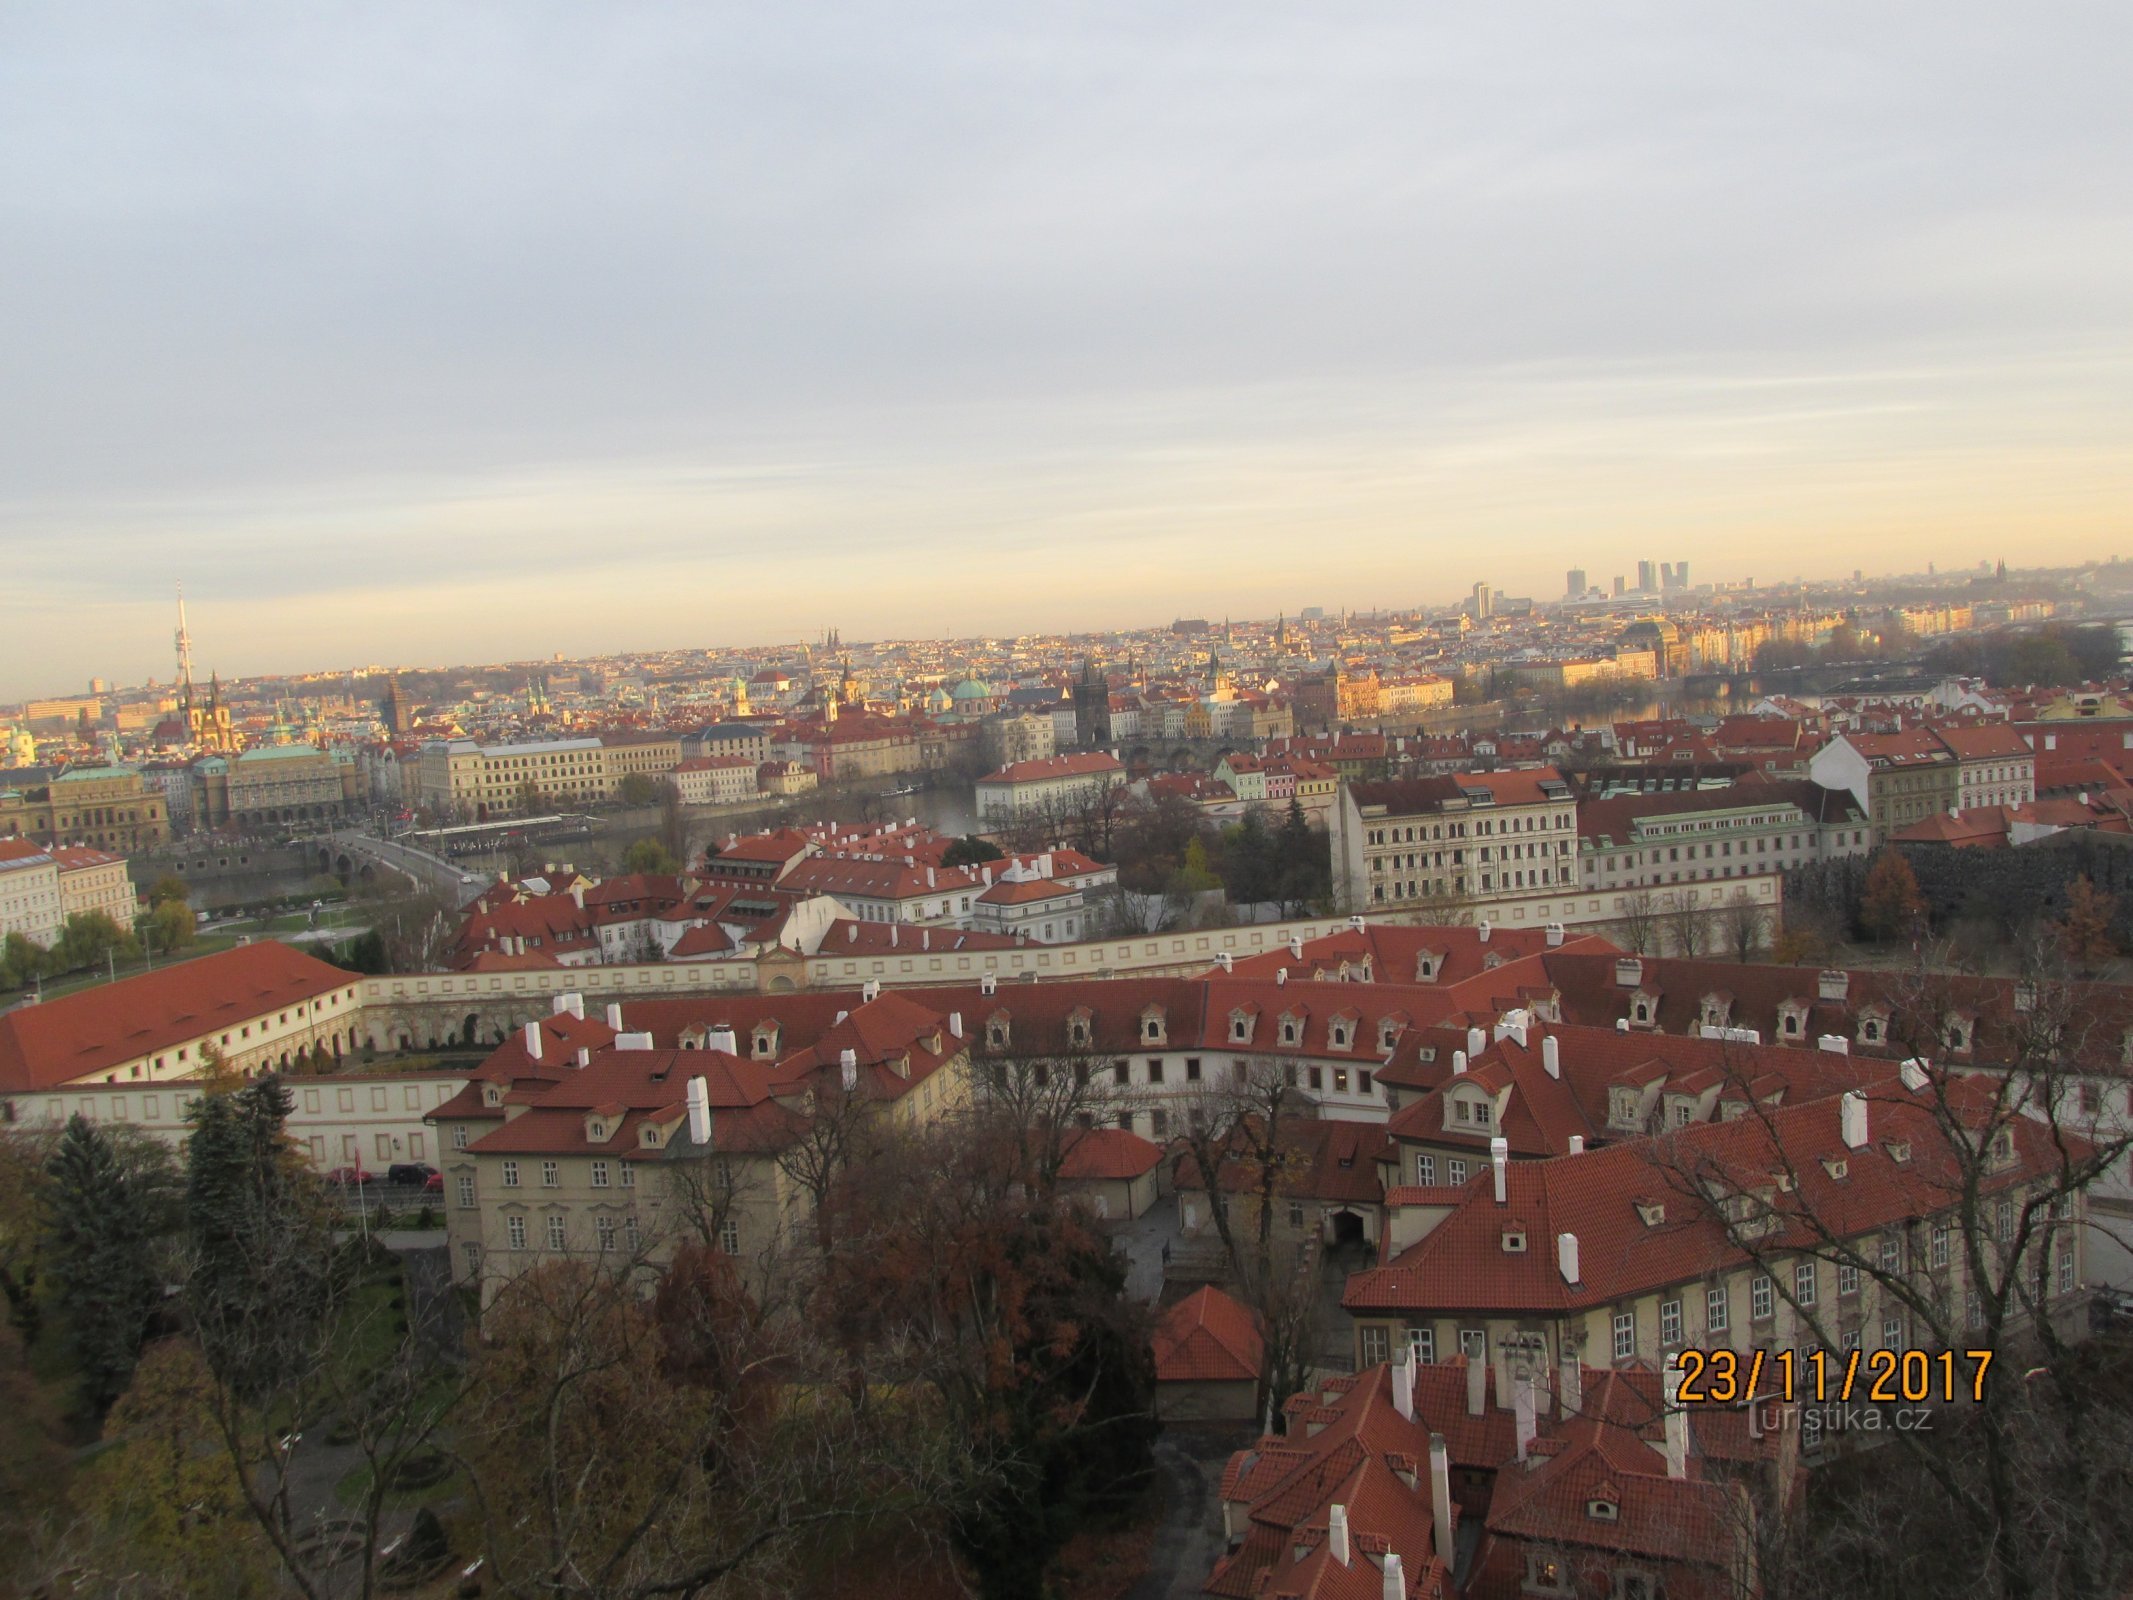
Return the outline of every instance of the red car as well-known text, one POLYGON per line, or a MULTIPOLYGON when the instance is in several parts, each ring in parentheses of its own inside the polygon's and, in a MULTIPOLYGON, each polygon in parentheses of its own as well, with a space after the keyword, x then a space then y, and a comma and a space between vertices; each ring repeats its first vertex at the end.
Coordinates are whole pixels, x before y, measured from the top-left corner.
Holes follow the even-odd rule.
POLYGON ((375 1176, 358 1167, 344 1166, 331 1170, 325 1174, 324 1181, 329 1184, 344 1187, 360 1187, 378 1182, 375 1176))

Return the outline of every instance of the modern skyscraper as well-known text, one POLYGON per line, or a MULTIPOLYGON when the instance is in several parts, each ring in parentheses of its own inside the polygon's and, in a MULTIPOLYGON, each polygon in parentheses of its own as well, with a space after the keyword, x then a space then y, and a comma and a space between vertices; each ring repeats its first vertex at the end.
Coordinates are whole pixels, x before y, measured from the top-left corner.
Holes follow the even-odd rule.
POLYGON ((1650 560, 1640 560, 1637 565, 1638 579, 1638 591, 1644 593, 1657 593, 1659 588, 1657 564, 1650 560))
POLYGON ((1474 616, 1478 620, 1485 620, 1493 615, 1493 591, 1487 582, 1478 582, 1473 586, 1472 603, 1474 616))
POLYGON ((1573 599, 1581 598, 1587 591, 1587 572, 1583 569, 1569 569, 1566 580, 1566 597, 1573 599))

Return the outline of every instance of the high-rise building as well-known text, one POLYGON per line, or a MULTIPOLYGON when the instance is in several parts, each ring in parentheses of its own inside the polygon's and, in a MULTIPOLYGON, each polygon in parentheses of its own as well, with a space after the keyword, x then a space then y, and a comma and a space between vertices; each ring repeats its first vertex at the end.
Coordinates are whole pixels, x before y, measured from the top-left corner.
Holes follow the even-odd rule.
POLYGON ((1650 560, 1640 560, 1637 565, 1638 581, 1638 591, 1644 593, 1655 593, 1659 591, 1659 586, 1657 564, 1650 560))
POLYGON ((1485 620, 1493 615, 1494 605, 1494 596, 1490 585, 1485 582, 1478 582, 1473 586, 1472 601, 1472 609, 1476 620, 1485 620))
POLYGON ((1583 569, 1569 569, 1566 580, 1566 597, 1573 599, 1581 598, 1587 592, 1587 572, 1583 569))
POLYGON ((1622 575, 1615 575, 1612 580, 1612 593, 1614 597, 1619 598, 1625 596, 1627 589, 1626 577, 1622 575))

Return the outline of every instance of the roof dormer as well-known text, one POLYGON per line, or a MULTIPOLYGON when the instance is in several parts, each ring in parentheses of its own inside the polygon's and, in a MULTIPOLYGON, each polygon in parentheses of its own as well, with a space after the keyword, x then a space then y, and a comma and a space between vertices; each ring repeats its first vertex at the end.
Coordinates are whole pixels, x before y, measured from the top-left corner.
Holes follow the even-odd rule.
POLYGON ((1809 1005, 1806 1000, 1795 997, 1781 1001, 1777 1009, 1778 1025, 1777 1032, 1780 1039, 1803 1040, 1807 1034, 1809 1005))
POLYGON ((1700 1020, 1703 1027, 1721 1029, 1731 1026, 1733 999, 1730 993, 1723 991, 1714 991, 1704 995, 1700 1003, 1700 1020))
POLYGON ((1630 997, 1628 1018, 1633 1028, 1656 1028, 1658 1024, 1658 1013, 1661 996, 1658 991, 1639 986, 1630 997))
POLYGON ((775 1059, 779 1048, 781 1033, 780 1024, 774 1019, 765 1019, 757 1024, 751 1034, 751 1057, 761 1060, 775 1059))
POLYGON ((1888 1039, 1891 1016, 1888 1007, 1878 1001, 1863 1008, 1860 1013, 1856 1040, 1861 1044, 1877 1046, 1885 1044, 1888 1039))
POLYGON ((1425 949, 1417 953, 1415 973, 1415 981, 1419 983, 1433 983, 1437 980, 1444 961, 1444 952, 1425 949))
POLYGON ((1229 1012, 1229 1043, 1247 1043, 1251 1041, 1255 1030, 1256 1012, 1253 1008, 1239 1007, 1229 1012))
POLYGON ((1328 1044, 1330 1048, 1345 1050, 1352 1047, 1360 1020, 1351 1012, 1340 1012, 1330 1019, 1328 1026, 1328 1044))
POLYGON ((1395 1049, 1398 1041, 1406 1026, 1404 1019, 1399 1016, 1389 1016, 1379 1020, 1377 1037, 1379 1051, 1388 1053, 1395 1049))
POLYGON ((1151 1003, 1140 1015, 1140 1039, 1143 1044, 1162 1045, 1167 1042, 1167 1028, 1165 1007, 1151 1003))
POLYGON ((1085 1005, 1076 1007, 1069 1012, 1065 1020, 1067 1044, 1072 1048, 1085 1049, 1090 1047, 1093 1037, 1093 1012, 1085 1005))
POLYGON ((1975 1014, 1965 1010, 1953 1010, 1943 1019, 1942 1040, 1944 1049, 1951 1055, 1966 1055, 1971 1051, 1974 1041, 1976 1022, 1975 1014))
POLYGON ((1301 1044, 1308 1013, 1291 1010, 1281 1013, 1278 1023, 1278 1038, 1281 1045, 1294 1047, 1301 1044))
POLYGON ((1011 1043, 1011 1024, 1008 1012, 1003 1008, 992 1013, 985 1021, 985 1037, 988 1048, 996 1050, 1007 1049, 1011 1043))

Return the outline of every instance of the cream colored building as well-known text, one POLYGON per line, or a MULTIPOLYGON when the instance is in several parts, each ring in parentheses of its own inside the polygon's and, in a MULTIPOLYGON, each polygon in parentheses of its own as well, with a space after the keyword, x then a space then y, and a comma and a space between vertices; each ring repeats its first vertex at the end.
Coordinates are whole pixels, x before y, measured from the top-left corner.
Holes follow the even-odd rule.
POLYGON ((62 846, 51 852, 58 869, 58 884, 63 918, 90 911, 104 912, 121 930, 133 928, 138 912, 138 901, 124 857, 86 847, 62 846))

